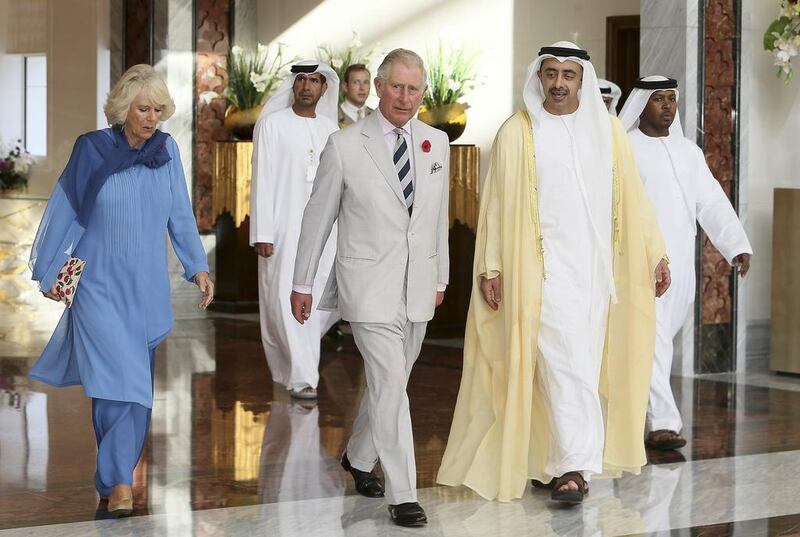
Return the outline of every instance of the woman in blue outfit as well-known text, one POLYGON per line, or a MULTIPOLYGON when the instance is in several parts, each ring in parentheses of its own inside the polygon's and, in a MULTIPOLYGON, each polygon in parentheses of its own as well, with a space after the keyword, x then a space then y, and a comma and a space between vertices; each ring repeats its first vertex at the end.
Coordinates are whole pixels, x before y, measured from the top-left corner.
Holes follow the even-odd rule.
POLYGON ((33 275, 45 297, 57 300, 54 283, 61 267, 73 256, 86 262, 71 308, 65 311, 53 335, 30 374, 31 378, 56 386, 82 385, 87 396, 92 398, 92 414, 98 447, 95 486, 102 498, 108 498, 108 511, 120 517, 132 512, 132 476, 148 433, 153 396, 153 363, 156 346, 167 337, 173 324, 165 242, 167 232, 185 271, 184 277, 197 285, 204 296, 199 307, 204 310, 213 299, 214 288, 192 210, 177 145, 169 135, 156 129, 157 123, 170 117, 176 109, 164 82, 150 65, 136 65, 128 70, 108 95, 104 110, 111 128, 91 132, 78 137, 69 161, 53 191, 33 245, 30 263, 33 275))

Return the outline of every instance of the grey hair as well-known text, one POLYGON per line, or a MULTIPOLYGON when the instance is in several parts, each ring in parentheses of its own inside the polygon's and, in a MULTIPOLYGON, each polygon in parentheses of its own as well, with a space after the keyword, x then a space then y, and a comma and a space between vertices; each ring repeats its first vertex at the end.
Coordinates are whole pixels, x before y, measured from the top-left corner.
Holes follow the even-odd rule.
POLYGON ((175 104, 163 79, 152 66, 145 64, 139 64, 133 66, 126 71, 108 94, 104 109, 105 114, 109 125, 124 125, 131 104, 142 91, 154 107, 163 108, 158 120, 163 121, 174 115, 175 109, 175 104))
POLYGON ((423 78, 423 82, 427 87, 427 71, 425 67, 423 59, 416 53, 410 50, 401 48, 397 48, 388 53, 378 68, 376 75, 377 78, 384 81, 388 79, 390 70, 392 65, 396 60, 408 66, 413 66, 417 67, 421 70, 423 78))

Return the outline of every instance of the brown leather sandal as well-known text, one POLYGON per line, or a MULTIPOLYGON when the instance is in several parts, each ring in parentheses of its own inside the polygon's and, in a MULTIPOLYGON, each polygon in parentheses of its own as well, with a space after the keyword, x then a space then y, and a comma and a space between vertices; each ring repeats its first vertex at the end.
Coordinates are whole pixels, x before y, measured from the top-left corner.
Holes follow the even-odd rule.
POLYGON ((572 504, 577 504, 582 502, 589 490, 586 482, 580 472, 568 472, 555 480, 551 495, 551 500, 572 504), (577 490, 559 490, 565 485, 571 481, 577 485, 577 490))
POLYGON ((679 449, 686 445, 686 439, 676 431, 661 429, 649 433, 645 440, 645 448, 663 451, 679 449))

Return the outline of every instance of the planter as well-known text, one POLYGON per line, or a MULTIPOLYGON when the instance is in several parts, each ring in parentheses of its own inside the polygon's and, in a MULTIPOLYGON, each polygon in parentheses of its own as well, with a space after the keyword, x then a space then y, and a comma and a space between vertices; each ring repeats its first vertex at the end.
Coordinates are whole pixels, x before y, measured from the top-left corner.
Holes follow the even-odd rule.
POLYGON ((13 198, 19 196, 21 196, 25 194, 27 190, 27 185, 19 187, 6 189, 0 189, 0 198, 13 198))
POLYGON ((418 119, 423 122, 446 133, 451 143, 460 137, 463 133, 466 127, 466 105, 459 103, 456 103, 429 109, 423 106, 419 108, 418 119))
POLYGON ((224 126, 237 140, 252 140, 254 128, 263 108, 263 104, 255 107, 243 110, 239 110, 233 106, 229 106, 225 115, 224 126))

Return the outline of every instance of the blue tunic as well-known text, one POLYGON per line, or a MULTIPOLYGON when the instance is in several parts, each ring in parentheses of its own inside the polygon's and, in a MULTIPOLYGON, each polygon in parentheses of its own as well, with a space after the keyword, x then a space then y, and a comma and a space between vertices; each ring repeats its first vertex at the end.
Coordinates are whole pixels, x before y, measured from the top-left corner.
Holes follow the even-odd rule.
MULTIPOLYGON (((152 384, 149 351, 166 338, 173 324, 168 271, 166 241, 167 231, 185 271, 184 276, 189 281, 199 272, 209 270, 192 209, 177 145, 169 136, 165 144, 172 160, 156 169, 139 164, 111 175, 99 191, 85 229, 80 225, 60 182, 56 185, 45 213, 55 239, 48 241, 49 229, 39 229, 43 237, 33 276, 44 290, 49 289, 63 263, 72 255, 87 261, 71 309, 65 311, 53 335, 30 374, 31 378, 56 386, 83 384, 86 395, 95 398, 138 403, 152 408, 152 384)), ((91 159, 91 143, 78 141, 71 160, 91 159)))

